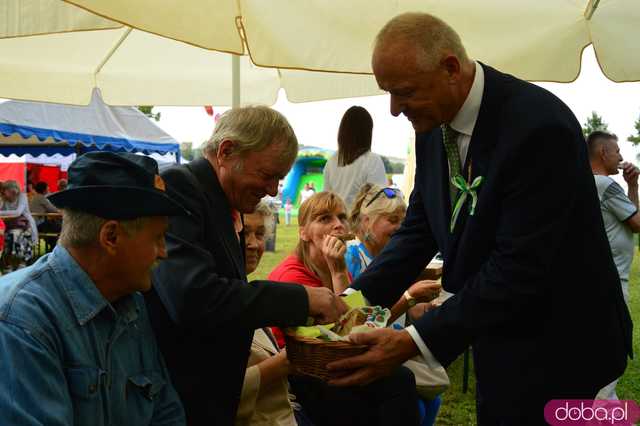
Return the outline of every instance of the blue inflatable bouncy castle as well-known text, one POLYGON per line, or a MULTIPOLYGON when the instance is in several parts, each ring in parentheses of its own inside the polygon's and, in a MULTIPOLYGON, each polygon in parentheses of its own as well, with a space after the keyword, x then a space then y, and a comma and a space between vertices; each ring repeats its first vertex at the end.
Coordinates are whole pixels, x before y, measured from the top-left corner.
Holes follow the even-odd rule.
POLYGON ((285 178, 283 186, 283 194, 282 199, 283 205, 289 197, 296 211, 299 206, 300 198, 300 192, 306 183, 313 183, 315 187, 316 192, 322 191, 324 186, 323 171, 325 165, 328 159, 333 155, 334 151, 322 148, 307 146, 302 146, 299 150, 297 158, 292 168, 285 178))

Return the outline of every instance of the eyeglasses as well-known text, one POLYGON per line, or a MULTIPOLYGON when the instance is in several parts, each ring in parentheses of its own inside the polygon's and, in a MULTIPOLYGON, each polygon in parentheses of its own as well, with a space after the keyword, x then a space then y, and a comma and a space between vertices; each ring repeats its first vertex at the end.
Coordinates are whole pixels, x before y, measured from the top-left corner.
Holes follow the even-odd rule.
POLYGON ((388 199, 392 199, 396 197, 398 192, 397 191, 399 190, 392 188, 386 187, 377 192, 365 206, 365 208, 372 204, 381 194, 384 194, 388 199))

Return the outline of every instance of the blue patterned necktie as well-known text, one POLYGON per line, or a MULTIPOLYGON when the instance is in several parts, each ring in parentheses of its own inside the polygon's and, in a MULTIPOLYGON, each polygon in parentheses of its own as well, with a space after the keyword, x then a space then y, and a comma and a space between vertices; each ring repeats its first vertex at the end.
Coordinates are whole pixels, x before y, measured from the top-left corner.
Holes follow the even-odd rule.
POLYGON ((447 124, 443 124, 441 127, 444 147, 447 155, 450 171, 449 182, 452 208, 453 207, 458 191, 456 187, 452 183, 452 179, 456 176, 461 174, 461 163, 458 149, 457 138, 459 133, 447 124))

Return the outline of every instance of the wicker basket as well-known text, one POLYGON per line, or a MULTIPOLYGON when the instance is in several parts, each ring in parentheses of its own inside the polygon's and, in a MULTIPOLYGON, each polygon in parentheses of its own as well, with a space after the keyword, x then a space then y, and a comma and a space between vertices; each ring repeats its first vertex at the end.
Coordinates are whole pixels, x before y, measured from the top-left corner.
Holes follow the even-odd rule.
POLYGON ((352 343, 339 341, 337 342, 326 341, 315 338, 309 338, 295 335, 292 331, 287 330, 284 332, 286 344, 287 356, 291 364, 293 374, 312 376, 327 382, 331 377, 330 373, 326 370, 326 365, 331 362, 351 357, 364 353, 367 349, 367 345, 356 345, 352 343))

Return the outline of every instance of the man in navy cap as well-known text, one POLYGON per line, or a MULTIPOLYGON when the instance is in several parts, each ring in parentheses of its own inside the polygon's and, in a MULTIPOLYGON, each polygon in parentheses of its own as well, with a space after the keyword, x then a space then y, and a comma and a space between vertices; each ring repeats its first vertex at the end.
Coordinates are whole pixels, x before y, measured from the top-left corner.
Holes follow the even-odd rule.
POLYGON ((0 366, 0 425, 185 425, 184 410, 170 379, 152 332, 143 298, 138 292, 151 288, 151 271, 156 262, 166 257, 164 234, 168 224, 168 216, 189 214, 167 195, 155 161, 143 156, 93 151, 77 159, 70 167, 68 188, 48 197, 63 212, 63 222, 59 242, 53 251, 34 264, 0 279, 0 347, 3 351, 0 366))

